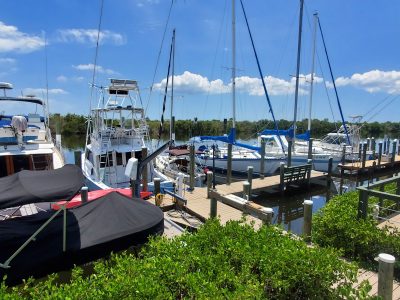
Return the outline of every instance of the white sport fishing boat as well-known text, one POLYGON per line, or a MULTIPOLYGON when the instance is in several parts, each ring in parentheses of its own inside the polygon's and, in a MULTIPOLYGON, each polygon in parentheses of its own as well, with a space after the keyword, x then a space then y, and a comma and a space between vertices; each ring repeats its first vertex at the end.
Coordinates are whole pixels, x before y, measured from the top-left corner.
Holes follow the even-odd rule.
POLYGON ((1 103, 9 102, 24 104, 25 111, 18 115, 8 115, 3 112, 0 116, 0 177, 8 176, 13 174, 22 170, 50 170, 60 168, 64 165, 64 159, 61 148, 61 138, 59 135, 56 143, 53 141, 49 126, 49 118, 46 106, 44 101, 34 96, 22 96, 14 97, 6 95, 6 91, 13 88, 12 84, 6 83, 0 83, 0 90, 4 90, 0 98, 1 103), (38 107, 42 107, 43 113, 42 117, 37 113, 38 107))
POLYGON ((142 158, 142 148, 146 146, 145 141, 149 136, 143 108, 140 104, 140 96, 137 81, 131 80, 111 79, 110 85, 102 92, 96 108, 92 110, 89 120, 85 151, 82 158, 82 169, 87 181, 88 187, 92 190, 129 187, 130 183, 130 178, 125 175, 125 168, 128 161, 132 156, 138 159, 142 158))

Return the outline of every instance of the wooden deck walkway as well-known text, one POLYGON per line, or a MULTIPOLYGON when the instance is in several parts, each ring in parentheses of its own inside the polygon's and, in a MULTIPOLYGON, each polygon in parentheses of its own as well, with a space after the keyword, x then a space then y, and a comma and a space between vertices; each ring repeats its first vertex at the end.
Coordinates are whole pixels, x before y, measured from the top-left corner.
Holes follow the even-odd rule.
POLYGON ((357 162, 347 163, 343 165, 339 164, 339 166, 338 167, 346 171, 361 172, 365 172, 372 168, 375 161, 376 167, 375 165, 376 170, 386 169, 391 168, 396 168, 400 167, 400 155, 396 155, 395 158, 394 163, 393 163, 389 161, 383 161, 382 159, 380 165, 378 165, 378 159, 372 160, 367 160, 365 163, 364 169, 362 166, 362 162, 357 162))

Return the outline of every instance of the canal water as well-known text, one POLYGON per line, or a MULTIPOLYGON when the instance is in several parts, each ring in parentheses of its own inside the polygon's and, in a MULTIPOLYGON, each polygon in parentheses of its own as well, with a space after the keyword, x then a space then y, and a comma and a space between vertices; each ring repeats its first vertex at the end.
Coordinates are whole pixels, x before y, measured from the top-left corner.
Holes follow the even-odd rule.
MULTIPOLYGON (((296 234, 301 234, 303 226, 303 201, 310 198, 313 202, 313 214, 326 205, 326 190, 320 189, 313 189, 312 187, 311 191, 306 194, 300 194, 295 192, 287 196, 283 199, 280 199, 280 197, 271 195, 266 193, 261 193, 252 195, 252 201, 264 206, 272 208, 274 213, 273 224, 280 224, 283 228, 296 234)), ((74 151, 83 151, 85 143, 85 136, 68 136, 62 138, 62 143, 67 164, 68 163, 74 163, 74 151)))

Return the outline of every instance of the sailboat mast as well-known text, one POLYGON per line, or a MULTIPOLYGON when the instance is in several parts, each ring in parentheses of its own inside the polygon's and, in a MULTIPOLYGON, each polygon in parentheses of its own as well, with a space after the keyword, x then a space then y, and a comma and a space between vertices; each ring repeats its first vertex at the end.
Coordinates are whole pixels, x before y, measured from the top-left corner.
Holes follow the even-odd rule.
POLYGON ((235 128, 236 114, 236 91, 235 87, 236 83, 236 27, 235 6, 235 0, 232 0, 232 119, 232 128, 235 128))
POLYGON ((173 29, 172 44, 172 69, 171 88, 171 95, 170 120, 170 140, 175 140, 174 118, 173 113, 174 93, 174 70, 175 50, 175 29, 173 29))
POLYGON ((309 110, 308 127, 308 131, 312 130, 311 129, 312 108, 312 106, 313 88, 314 76, 315 60, 316 44, 316 34, 318 17, 318 13, 314 13, 314 23, 313 42, 312 58, 311 73, 311 78, 310 89, 309 106, 309 110))
POLYGON ((299 22, 298 41, 297 60, 296 77, 295 96, 294 115, 293 128, 293 132, 294 136, 293 137, 293 141, 295 140, 296 134, 297 111, 298 101, 299 80, 300 64, 301 45, 302 31, 302 24, 303 12, 304 0, 300 0, 300 13, 299 22))

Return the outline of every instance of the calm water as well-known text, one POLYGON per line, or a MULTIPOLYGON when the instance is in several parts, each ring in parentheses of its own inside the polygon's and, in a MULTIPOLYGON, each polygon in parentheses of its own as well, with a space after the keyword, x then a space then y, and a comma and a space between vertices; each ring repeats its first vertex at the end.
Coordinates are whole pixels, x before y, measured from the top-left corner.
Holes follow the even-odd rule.
MULTIPOLYGON (((285 196, 284 200, 279 197, 265 193, 261 193, 253 196, 252 200, 259 204, 267 207, 271 207, 274 211, 274 223, 279 224, 286 230, 289 230, 297 234, 301 234, 303 225, 303 202, 305 199, 309 199, 313 200, 313 212, 316 212, 326 204, 326 192, 321 189, 312 189, 313 191, 299 196, 297 192, 293 192, 293 195, 285 196)), ((68 137, 63 137, 62 142, 64 149, 65 158, 67 163, 74 163, 74 151, 83 151, 85 143, 85 136, 70 136, 68 137)))

